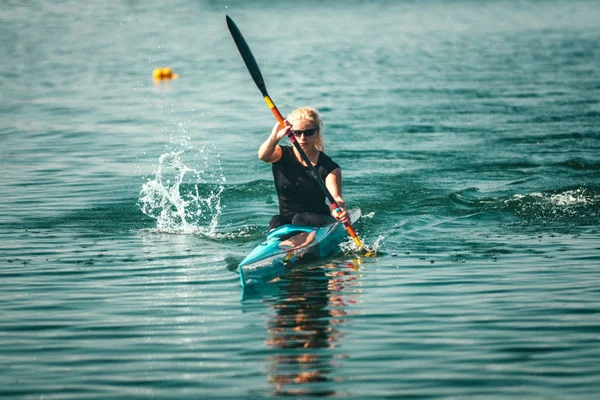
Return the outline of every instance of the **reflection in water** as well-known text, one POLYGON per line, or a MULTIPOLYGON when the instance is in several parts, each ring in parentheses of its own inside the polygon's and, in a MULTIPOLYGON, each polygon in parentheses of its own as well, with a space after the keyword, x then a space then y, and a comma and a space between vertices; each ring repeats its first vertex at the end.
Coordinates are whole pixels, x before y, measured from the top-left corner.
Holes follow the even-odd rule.
POLYGON ((280 293, 275 299, 265 300, 275 312, 267 324, 268 337, 266 345, 278 350, 270 359, 270 382, 274 383, 276 395, 298 395, 329 396, 337 394, 331 382, 337 382, 341 379, 335 377, 334 371, 337 361, 348 356, 335 351, 343 331, 340 326, 347 322, 348 306, 355 302, 355 292, 348 289, 357 282, 353 272, 358 269, 359 259, 344 263, 333 263, 322 266, 301 269, 287 276, 280 282, 280 293))

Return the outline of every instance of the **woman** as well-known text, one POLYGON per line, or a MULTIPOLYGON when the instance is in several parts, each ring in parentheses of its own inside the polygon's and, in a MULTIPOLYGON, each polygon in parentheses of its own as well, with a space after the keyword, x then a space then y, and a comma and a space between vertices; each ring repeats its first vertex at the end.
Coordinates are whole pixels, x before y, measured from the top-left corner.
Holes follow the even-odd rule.
POLYGON ((332 223, 336 219, 344 223, 350 223, 350 218, 345 208, 345 203, 342 197, 342 178, 340 166, 324 153, 322 130, 323 125, 319 115, 316 110, 307 107, 297 109, 290 114, 285 121, 285 126, 282 130, 279 124, 275 125, 269 137, 260 147, 258 151, 259 160, 272 164, 272 169, 279 201, 279 214, 272 218, 269 226, 270 230, 282 225, 288 224, 318 226, 322 226, 332 223), (331 214, 326 202, 326 197, 318 184, 309 173, 309 168, 302 159, 298 150, 293 146, 285 146, 279 145, 279 141, 287 136, 291 131, 298 143, 313 165, 342 212, 338 215, 332 210, 331 214))

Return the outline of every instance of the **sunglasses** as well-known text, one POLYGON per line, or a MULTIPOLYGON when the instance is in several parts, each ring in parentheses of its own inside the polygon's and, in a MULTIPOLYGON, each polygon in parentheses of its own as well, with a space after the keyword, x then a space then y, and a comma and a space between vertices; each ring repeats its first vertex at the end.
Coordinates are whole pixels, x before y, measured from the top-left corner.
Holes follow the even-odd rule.
POLYGON ((314 135, 317 131, 319 129, 315 128, 310 128, 312 129, 298 130, 293 130, 289 131, 295 136, 298 137, 303 134, 305 135, 303 136, 310 136, 314 135))

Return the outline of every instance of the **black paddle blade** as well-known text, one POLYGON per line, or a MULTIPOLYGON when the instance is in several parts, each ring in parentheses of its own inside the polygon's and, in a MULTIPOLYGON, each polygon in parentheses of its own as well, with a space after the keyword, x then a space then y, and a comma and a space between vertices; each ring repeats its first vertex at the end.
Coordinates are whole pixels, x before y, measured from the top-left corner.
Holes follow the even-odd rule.
POLYGON ((253 79, 259 89, 264 97, 268 96, 265 83, 257 63, 251 51, 240 30, 231 18, 226 15, 226 20, 228 28, 237 47, 253 79))

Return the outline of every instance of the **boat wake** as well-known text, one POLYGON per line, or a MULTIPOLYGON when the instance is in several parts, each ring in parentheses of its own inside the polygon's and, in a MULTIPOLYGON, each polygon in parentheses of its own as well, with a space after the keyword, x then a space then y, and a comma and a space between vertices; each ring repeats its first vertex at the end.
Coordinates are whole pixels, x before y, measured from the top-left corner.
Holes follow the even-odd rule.
POLYGON ((511 195, 507 197, 480 197, 477 188, 471 188, 458 193, 452 193, 449 198, 451 203, 455 209, 464 211, 468 213, 479 212, 502 212, 511 214, 527 224, 534 223, 548 224, 553 223, 567 223, 577 225, 583 225, 596 224, 600 215, 600 192, 597 188, 589 187, 578 187, 511 195))

